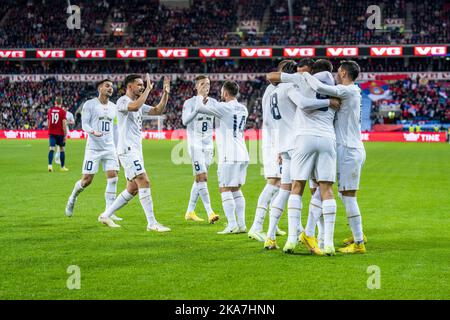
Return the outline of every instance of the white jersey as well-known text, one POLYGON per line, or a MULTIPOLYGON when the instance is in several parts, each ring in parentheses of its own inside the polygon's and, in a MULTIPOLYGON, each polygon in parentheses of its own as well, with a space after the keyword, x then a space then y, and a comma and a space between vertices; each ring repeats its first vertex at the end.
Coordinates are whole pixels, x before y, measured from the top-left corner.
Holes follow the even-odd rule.
POLYGON ((113 121, 116 116, 116 106, 113 102, 109 101, 106 105, 101 103, 97 97, 84 102, 82 109, 82 129, 89 134, 86 145, 86 149, 93 150, 110 150, 115 152, 115 147, 113 133, 113 121), (104 133, 101 137, 94 136, 91 132, 95 131, 104 133))
POLYGON ((335 121, 336 139, 338 143, 350 148, 364 148, 361 133, 361 106, 362 100, 361 91, 358 86, 353 84, 349 86, 339 85, 335 86, 339 91, 339 96, 342 100, 342 104, 340 109, 337 113, 337 116, 335 121))
POLYGON ((249 157, 244 137, 244 130, 248 116, 248 112, 247 108, 235 99, 228 102, 218 102, 212 99, 209 99, 206 105, 203 105, 203 97, 197 96, 197 102, 198 112, 215 116, 217 120, 216 123, 216 140, 218 152, 218 163, 243 162, 249 161, 249 157))
POLYGON ((362 100, 360 88, 356 84, 348 85, 341 85, 331 86, 312 80, 310 75, 305 75, 309 83, 312 85, 319 94, 324 94, 340 98, 342 103, 339 111, 338 111, 335 123, 336 137, 337 143, 341 144, 347 147, 354 148, 364 148, 362 141, 361 133, 360 129, 361 101, 362 100))
POLYGON ((142 153, 142 138, 141 134, 142 128, 142 117, 144 113, 148 114, 153 107, 143 104, 139 110, 134 112, 128 111, 128 107, 129 103, 134 102, 128 96, 124 95, 117 100, 118 120, 118 128, 119 136, 117 150, 117 154, 122 154, 126 152, 131 150, 135 150, 142 153))
POLYGON ((272 115, 271 107, 270 102, 270 95, 276 87, 274 85, 270 84, 266 89, 263 95, 262 102, 262 115, 263 119, 262 130, 262 149, 278 149, 277 143, 278 141, 276 123, 276 121, 272 115))
POLYGON ((295 117, 297 110, 297 105, 289 98, 288 93, 289 90, 295 86, 291 83, 279 83, 270 95, 269 98, 271 109, 271 115, 274 120, 278 134, 278 153, 286 152, 294 148, 295 134, 295 124, 293 120, 295 117))
MULTIPOLYGON (((294 83, 297 86, 289 91, 290 98, 300 106, 297 110, 295 117, 296 135, 309 136, 317 136, 329 138, 335 140, 336 137, 333 123, 335 115, 335 110, 329 107, 329 101, 328 97, 318 95, 311 87, 306 80, 304 75, 299 73, 293 74, 281 73, 281 81, 294 83), (303 106, 305 98, 317 101, 315 105, 305 107, 303 106)), ((321 72, 313 75, 330 85, 334 85, 334 80, 332 74, 329 72, 321 72)))
MULTIPOLYGON (((190 153, 194 150, 210 151, 214 149, 213 138, 213 128, 214 116, 206 114, 200 113, 196 113, 196 97, 192 97, 184 102, 183 107, 182 116, 182 120, 183 124, 187 127, 187 139, 190 153)), ((207 98, 214 101, 216 100, 212 98, 207 98)))

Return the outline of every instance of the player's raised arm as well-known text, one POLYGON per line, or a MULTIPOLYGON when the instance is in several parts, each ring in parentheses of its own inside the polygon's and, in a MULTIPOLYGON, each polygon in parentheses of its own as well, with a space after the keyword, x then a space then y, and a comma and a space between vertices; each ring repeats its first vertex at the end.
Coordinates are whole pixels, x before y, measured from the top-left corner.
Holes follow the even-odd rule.
POLYGON ((305 72, 301 75, 303 75, 305 79, 314 91, 318 92, 318 93, 335 97, 341 98, 345 98, 347 94, 347 91, 341 89, 337 86, 333 86, 327 85, 323 83, 319 80, 307 72, 305 72))
MULTIPOLYGON (((141 95, 135 100, 127 104, 127 111, 134 112, 138 111, 145 103, 151 90, 153 89, 153 83, 151 82, 149 74, 147 72, 146 77, 146 82, 147 84, 141 95)), ((142 80, 141 82, 136 85, 139 87, 143 86, 142 80)))
POLYGON ((164 77, 163 92, 161 99, 161 101, 155 106, 150 109, 149 114, 152 115, 159 115, 163 113, 168 101, 170 90, 170 77, 166 76, 164 77))
POLYGON ((203 84, 199 86, 198 93, 195 100, 195 106, 196 112, 198 112, 214 116, 220 118, 222 118, 224 113, 224 108, 221 107, 221 103, 217 101, 214 99, 208 99, 208 93, 205 84, 203 84))
POLYGON ((288 92, 288 96, 292 102, 293 102, 299 107, 305 110, 313 110, 320 109, 328 107, 332 107, 334 109, 339 109, 340 105, 340 101, 334 98, 330 99, 320 99, 308 98, 304 96, 295 88, 291 88, 288 92))
POLYGON ((103 133, 95 131, 92 127, 91 124, 91 115, 92 117, 90 105, 85 102, 83 105, 82 110, 82 118, 81 116, 82 127, 83 131, 84 131, 89 134, 93 134, 94 136, 99 137, 103 135, 103 133))

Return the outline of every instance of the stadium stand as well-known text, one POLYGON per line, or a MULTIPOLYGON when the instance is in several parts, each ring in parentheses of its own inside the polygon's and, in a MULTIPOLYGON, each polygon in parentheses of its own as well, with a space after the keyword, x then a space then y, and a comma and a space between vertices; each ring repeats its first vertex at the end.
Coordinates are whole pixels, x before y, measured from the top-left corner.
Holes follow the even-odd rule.
POLYGON ((65 26, 67 17, 66 13, 66 2, 54 0, 21 0, 17 1, 7 0, 2 2, 2 17, 0 24, 0 47, 7 48, 57 47, 66 48, 81 46, 108 46, 112 47, 123 46, 151 47, 158 46, 192 46, 252 45, 323 44, 393 44, 448 43, 450 35, 450 4, 443 0, 430 1, 410 0, 381 0, 376 3, 381 7, 383 19, 389 19, 394 22, 384 24, 382 30, 370 30, 365 27, 365 13, 368 6, 372 4, 370 0, 356 1, 344 0, 331 2, 323 0, 293 2, 293 15, 294 23, 291 30, 286 0, 267 1, 247 0, 214 1, 195 0, 189 8, 179 9, 167 8, 155 1, 140 1, 106 0, 96 2, 84 1, 76 2, 81 7, 82 17, 81 30, 70 30, 60 26, 65 26), (120 33, 113 27, 113 23, 126 23, 120 33), (256 22, 255 28, 243 28, 246 22, 256 22), (17 21, 27 21, 18 26, 17 21))

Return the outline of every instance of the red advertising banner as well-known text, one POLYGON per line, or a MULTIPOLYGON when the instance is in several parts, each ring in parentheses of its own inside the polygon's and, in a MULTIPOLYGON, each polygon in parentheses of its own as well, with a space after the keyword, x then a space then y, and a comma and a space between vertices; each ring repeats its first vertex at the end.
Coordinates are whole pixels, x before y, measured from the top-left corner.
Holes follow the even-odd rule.
MULTIPOLYGON (((395 141, 400 142, 446 142, 446 132, 435 133, 429 132, 418 133, 396 132, 362 132, 362 141, 386 141, 391 142, 395 141)), ((0 139, 48 139, 48 130, 0 130, 0 139)), ((182 140, 187 138, 185 129, 180 129, 178 130, 163 130, 165 131, 150 130, 142 132, 142 138, 152 140, 182 140)), ((259 140, 261 137, 261 130, 246 130, 244 134, 247 140, 259 140)), ((88 136, 83 130, 71 130, 68 135, 68 139, 84 139, 88 136)))
POLYGON ((363 132, 362 135, 362 141, 379 141, 396 142, 394 141, 401 142, 442 142, 440 143, 446 142, 446 132, 434 133, 428 132, 418 133, 396 132, 363 132))

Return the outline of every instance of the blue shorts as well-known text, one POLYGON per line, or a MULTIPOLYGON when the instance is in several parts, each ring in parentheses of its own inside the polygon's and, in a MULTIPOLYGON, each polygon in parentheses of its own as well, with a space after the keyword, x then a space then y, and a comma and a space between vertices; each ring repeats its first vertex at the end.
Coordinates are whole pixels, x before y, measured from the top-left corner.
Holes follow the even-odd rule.
POLYGON ((57 145, 61 147, 63 147, 65 146, 64 135, 52 135, 52 133, 49 137, 49 143, 50 147, 55 147, 55 145, 57 145))

